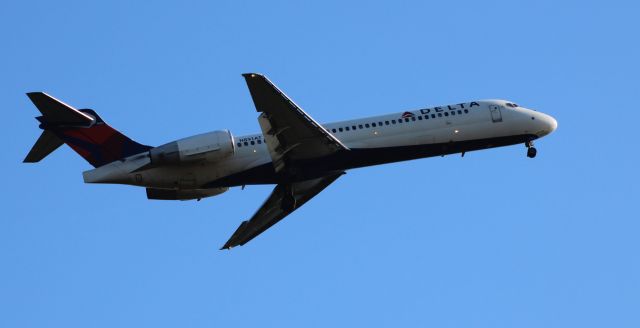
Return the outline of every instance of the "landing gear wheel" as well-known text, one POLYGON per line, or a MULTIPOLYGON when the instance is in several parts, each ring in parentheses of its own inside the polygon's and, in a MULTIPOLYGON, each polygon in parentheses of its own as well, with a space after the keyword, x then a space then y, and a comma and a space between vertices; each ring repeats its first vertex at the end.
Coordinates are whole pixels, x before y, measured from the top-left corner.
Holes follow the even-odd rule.
POLYGON ((527 150, 527 157, 531 158, 535 158, 537 154, 537 149, 533 147, 529 147, 527 150))

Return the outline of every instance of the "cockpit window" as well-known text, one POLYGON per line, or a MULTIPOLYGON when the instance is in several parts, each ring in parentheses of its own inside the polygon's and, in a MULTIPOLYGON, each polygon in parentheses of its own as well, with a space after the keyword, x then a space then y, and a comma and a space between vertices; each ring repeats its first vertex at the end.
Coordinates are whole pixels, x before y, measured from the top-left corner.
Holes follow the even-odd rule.
POLYGON ((518 105, 514 103, 508 103, 510 102, 506 103, 506 106, 514 108, 519 107, 518 105))

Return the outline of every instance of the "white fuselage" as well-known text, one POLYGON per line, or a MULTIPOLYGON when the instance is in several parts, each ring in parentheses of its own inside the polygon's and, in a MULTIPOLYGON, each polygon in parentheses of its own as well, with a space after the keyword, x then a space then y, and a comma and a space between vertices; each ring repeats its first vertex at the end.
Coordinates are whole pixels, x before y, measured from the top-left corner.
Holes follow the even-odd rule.
MULTIPOLYGON (((321 125, 350 150, 342 154, 334 156, 326 161, 308 163, 309 171, 301 173, 303 177, 311 177, 335 170, 347 170, 352 168, 418 158, 456 153, 528 142, 551 133, 557 126, 555 119, 548 115, 518 106, 504 100, 485 100, 415 110, 379 116, 330 123, 321 125)), ((209 149, 214 149, 209 154, 215 154, 217 148, 207 145, 208 133, 177 141, 181 154, 202 153, 202 157, 192 162, 184 162, 179 165, 165 165, 139 170, 151 161, 146 153, 131 156, 122 161, 117 161, 84 173, 85 183, 117 183, 156 188, 186 190, 193 189, 220 188, 221 192, 228 187, 250 184, 279 183, 282 178, 273 169, 271 156, 262 133, 231 137, 233 150, 226 156, 207 156, 209 149)))

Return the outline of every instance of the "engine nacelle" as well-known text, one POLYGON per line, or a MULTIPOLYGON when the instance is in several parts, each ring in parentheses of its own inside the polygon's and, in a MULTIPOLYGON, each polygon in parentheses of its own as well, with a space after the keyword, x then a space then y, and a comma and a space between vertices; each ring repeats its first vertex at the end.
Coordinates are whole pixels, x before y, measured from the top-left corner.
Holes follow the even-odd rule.
POLYGON ((164 145, 153 148, 149 151, 149 156, 152 164, 179 164, 203 161, 211 161, 215 162, 235 154, 235 147, 232 134, 227 130, 215 131, 193 136, 168 143, 164 145))
POLYGON ((157 200, 188 200, 199 199, 218 195, 225 192, 230 188, 224 187, 223 188, 201 189, 178 190, 176 189, 166 189, 146 188, 147 198, 157 200))

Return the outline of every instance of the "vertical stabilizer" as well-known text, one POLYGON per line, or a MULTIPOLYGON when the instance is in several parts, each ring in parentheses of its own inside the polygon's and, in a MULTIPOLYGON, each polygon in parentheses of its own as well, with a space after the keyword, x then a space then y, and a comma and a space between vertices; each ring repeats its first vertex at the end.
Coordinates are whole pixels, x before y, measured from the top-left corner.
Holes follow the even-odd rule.
POLYGON ((42 92, 34 92, 26 94, 43 115, 35 118, 41 122, 40 127, 44 131, 23 162, 30 163, 39 161, 58 148, 64 142, 92 165, 98 167, 129 156, 144 152, 150 149, 150 146, 140 144, 127 137, 104 122, 95 111, 88 109, 77 110, 61 101, 42 92))

